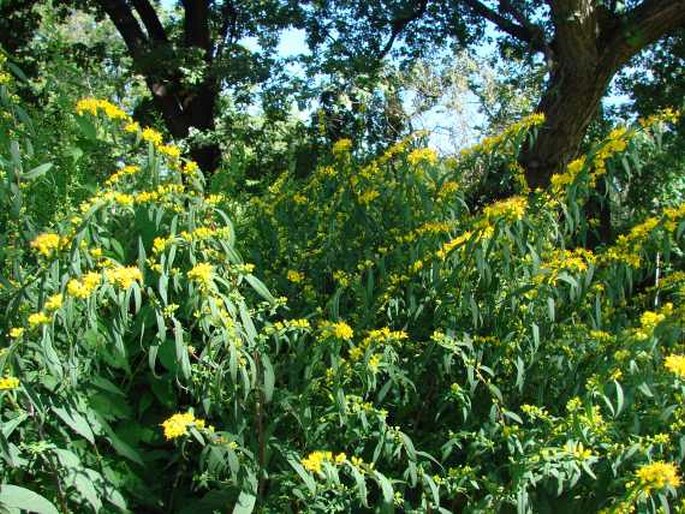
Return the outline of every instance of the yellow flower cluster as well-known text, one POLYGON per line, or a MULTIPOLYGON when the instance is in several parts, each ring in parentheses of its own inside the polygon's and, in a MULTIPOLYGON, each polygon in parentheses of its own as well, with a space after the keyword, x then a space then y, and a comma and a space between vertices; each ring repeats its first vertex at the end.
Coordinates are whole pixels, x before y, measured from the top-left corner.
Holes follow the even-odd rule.
POLYGON ((328 463, 336 465, 341 465, 348 461, 345 453, 340 453, 334 456, 332 452, 328 451, 315 451, 310 453, 307 457, 301 460, 302 466, 307 470, 316 473, 321 471, 324 463, 328 463))
POLYGON ((187 434, 188 428, 193 427, 199 429, 203 429, 205 426, 205 421, 195 417, 192 412, 188 412, 184 413, 176 413, 163 422, 161 425, 164 431, 164 435, 167 440, 170 440, 181 437, 187 434))
POLYGON ((111 175, 105 182, 107 186, 112 186, 120 181, 123 177, 130 176, 134 175, 140 172, 140 167, 135 165, 126 165, 121 168, 111 175))
POLYGON ((419 148, 411 151, 407 157, 408 163, 413 166, 416 166, 422 163, 426 163, 430 165, 434 165, 437 163, 438 159, 437 153, 433 149, 429 148, 419 148))
POLYGON ((298 271, 294 270, 288 270, 287 275, 287 279, 291 282, 296 284, 301 283, 304 279, 304 274, 298 271))
POLYGON ((131 287, 134 282, 142 282, 143 277, 141 271, 137 266, 127 266, 129 267, 121 266, 105 270, 105 275, 108 281, 118 286, 123 289, 127 289, 131 287))
POLYGON ((475 146, 461 151, 460 158, 467 158, 476 154, 483 154, 488 153, 524 130, 527 130, 533 127, 541 125, 545 119, 543 113, 534 113, 516 122, 508 127, 498 135, 486 138, 475 146))
POLYGON ((334 156, 339 157, 346 155, 351 151, 352 145, 352 140, 344 138, 335 142, 332 147, 332 152, 334 156))
POLYGON ((10 74, 3 70, 3 66, 7 59, 7 58, 4 54, 0 53, 0 85, 8 84, 11 78, 10 74))
POLYGON ((135 194, 135 202, 140 204, 151 203, 157 203, 168 198, 170 196, 176 194, 180 194, 184 192, 184 187, 180 184, 167 184, 158 186, 155 190, 149 191, 142 191, 135 194))
POLYGON ((15 377, 7 376, 0 379, 0 390, 11 390, 19 388, 20 383, 19 379, 15 377))
POLYGON ((473 235, 471 231, 467 231, 462 234, 458 236, 443 244, 441 248, 436 252, 436 256, 441 260, 444 260, 451 251, 455 248, 462 245, 466 242, 471 239, 472 235, 473 235))
POLYGON ((521 220, 524 217, 528 202, 526 198, 522 196, 513 196, 513 197, 490 204, 484 208, 484 215, 488 220, 493 221, 497 219, 502 218, 509 222, 513 222, 521 220))
POLYGON ((213 284, 214 266, 208 263, 199 263, 192 268, 187 274, 187 278, 198 283, 201 289, 209 289, 213 284))
POLYGON ((16 327, 9 330, 9 336, 13 339, 18 339, 22 337, 24 333, 24 328, 20 327, 16 327))
POLYGON ((45 304, 45 308, 49 311, 55 311, 62 307, 63 302, 63 298, 62 294, 58 293, 51 296, 46 300, 45 304))
POLYGON ((378 372, 382 359, 380 355, 378 354, 373 354, 369 359, 368 363, 368 367, 370 371, 374 374, 378 372))
POLYGON ((553 175, 551 179, 551 191, 557 194, 564 190, 568 186, 574 183, 585 167, 586 160, 584 156, 580 158, 572 161, 567 166, 564 172, 553 175))
POLYGON ((78 101, 75 109, 77 114, 82 115, 86 113, 97 116, 100 111, 107 117, 113 120, 126 120, 130 118, 122 109, 111 103, 105 100, 93 98, 85 98, 78 101))
POLYGON ((36 312, 29 315, 28 319, 29 327, 34 328, 48 323, 52 320, 48 315, 43 312, 36 312))
POLYGON ((660 312, 646 311, 640 316, 640 326, 636 331, 635 335, 638 340, 645 340, 650 337, 656 327, 668 317, 673 311, 673 306, 671 303, 667 303, 661 308, 660 312))
MULTIPOLYGON (((370 331, 360 344, 351 348, 349 352, 350 360, 357 361, 361 359, 370 347, 378 345, 384 345, 396 343, 408 339, 408 334, 403 331, 392 331, 387 327, 370 331)), ((369 361, 369 368, 376 373, 381 360, 379 355, 372 355, 369 361)))
POLYGON ((180 159, 181 153, 181 149, 174 145, 161 145, 161 140, 157 148, 158 152, 173 160, 177 160, 180 159))
POLYGON ((137 134, 141 129, 141 127, 139 123, 135 121, 130 121, 124 125, 123 130, 128 133, 132 133, 137 134))
POLYGON ((667 370, 681 378, 685 378, 685 355, 672 354, 666 357, 664 365, 667 370))
POLYGON ((96 272, 89 272, 79 279, 71 279, 67 284, 67 293, 74 298, 85 299, 89 297, 100 284, 101 280, 101 275, 96 272))
POLYGON ((364 191, 357 196, 359 203, 363 205, 368 205, 381 195, 377 190, 373 189, 369 189, 364 191))
POLYGON ((606 161, 613 156, 625 150, 627 146, 627 142, 635 135, 634 131, 630 131, 625 127, 617 127, 611 131, 598 150, 593 157, 592 163, 594 168, 594 173, 592 180, 606 173, 606 161))
POLYGON ((681 114, 680 112, 669 107, 668 107, 644 119, 638 119, 639 123, 644 127, 650 127, 656 124, 665 123, 676 124, 680 118, 681 114))
POLYGON ((147 127, 142 130, 141 135, 143 140, 151 143, 156 146, 162 145, 163 141, 163 137, 161 133, 153 128, 147 127))
POLYGON ((324 322, 321 324, 322 334, 326 337, 331 337, 344 340, 349 340, 353 338, 354 332, 352 328, 348 324, 343 321, 334 323, 328 322, 324 322))
POLYGON ((46 257, 50 257, 55 250, 59 249, 61 240, 59 235, 54 233, 41 233, 29 245, 38 252, 46 257))
POLYGON ((278 321, 269 326, 265 327, 265 333, 270 334, 281 332, 287 330, 310 330, 311 326, 310 321, 304 318, 299 319, 294 319, 290 320, 278 321))
POLYGON ((549 418, 549 414, 545 408, 533 405, 527 404, 523 404, 521 407, 521 411, 533 419, 540 419, 544 420, 549 418))
MULTIPOLYGON (((137 135, 144 141, 151 143, 160 154, 168 158, 170 168, 176 170, 189 177, 194 178, 198 176, 199 168, 195 162, 189 161, 182 163, 180 159, 181 151, 176 145, 164 144, 162 133, 150 127, 143 128, 120 108, 104 100, 92 98, 85 98, 76 103, 76 112, 80 115, 87 113, 96 116, 100 113, 104 113, 108 118, 122 122, 122 128, 124 132, 137 135)), ((107 185, 112 185, 119 177, 107 185)))
POLYGON ((553 251, 547 256, 541 265, 541 269, 543 273, 538 280, 545 280, 549 283, 554 283, 562 271, 566 271, 577 274, 586 272, 590 264, 594 264, 596 260, 595 255, 589 250, 582 248, 576 248, 572 250, 558 249, 553 251))
POLYGON ((679 487, 681 483, 681 479, 678 473, 678 469, 674 464, 661 461, 651 463, 642 466, 636 471, 636 476, 639 482, 639 486, 642 492, 648 494, 653 490, 660 490, 667 486, 675 488, 679 487))
POLYGON ((447 198, 451 196, 459 190, 459 184, 454 181, 447 181, 443 183, 438 192, 438 197, 442 199, 447 198))
MULTIPOLYGON (((646 242, 660 225, 660 220, 655 217, 651 217, 631 229, 628 234, 624 234, 619 236, 615 245, 608 249, 602 257, 604 261, 608 263, 615 262, 622 262, 632 267, 636 268, 640 266, 641 259, 640 254, 646 242)), ((677 211, 668 211, 675 218, 677 211)))

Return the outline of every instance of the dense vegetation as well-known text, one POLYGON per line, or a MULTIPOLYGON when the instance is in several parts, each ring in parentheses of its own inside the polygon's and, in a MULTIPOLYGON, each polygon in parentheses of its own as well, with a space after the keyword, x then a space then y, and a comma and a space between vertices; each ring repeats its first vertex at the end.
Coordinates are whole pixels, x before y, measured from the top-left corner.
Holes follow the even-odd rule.
MULTIPOLYGON (((36 32, 0 58, 0 512, 235 512, 569 512, 684 512, 682 467, 685 460, 685 206, 682 202, 682 122, 677 110, 666 107, 680 82, 645 100, 649 80, 637 81, 632 124, 597 115, 579 153, 549 177, 549 185, 531 190, 524 158, 539 142, 548 121, 540 111, 519 117, 472 146, 446 156, 430 148, 430 135, 406 130, 367 111, 396 101, 388 87, 366 104, 357 97, 349 110, 322 95, 310 126, 268 109, 257 115, 232 103, 230 91, 219 101, 206 135, 170 129, 168 116, 157 118, 113 31, 57 3, 39 9, 42 22, 22 17, 21 32, 36 32), (82 26, 95 46, 82 48, 65 27, 82 26), (193 156, 211 159, 213 174, 205 173, 193 156), (61 54, 64 47, 82 49, 74 58, 61 54)), ((501 93, 493 109, 508 113, 514 100, 501 93)), ((295 14, 277 11, 275 32, 295 14)))

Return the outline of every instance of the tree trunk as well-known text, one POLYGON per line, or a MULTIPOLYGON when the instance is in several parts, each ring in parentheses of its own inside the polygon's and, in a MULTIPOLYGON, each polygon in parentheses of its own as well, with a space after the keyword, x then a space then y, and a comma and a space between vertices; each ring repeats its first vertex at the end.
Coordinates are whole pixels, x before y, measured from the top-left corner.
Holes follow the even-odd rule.
POLYGON ((553 64, 549 83, 537 110, 545 115, 546 119, 535 142, 521 154, 520 161, 525 170, 526 179, 531 189, 544 188, 549 184, 552 175, 563 171, 568 162, 577 156, 584 135, 615 72, 640 50, 685 23, 685 0, 651 0, 643 2, 620 16, 594 0, 549 0, 555 31, 554 39, 548 47, 548 56, 553 64))
MULTIPOLYGON (((212 131, 215 127, 214 112, 218 96, 219 88, 216 79, 211 75, 200 85, 195 87, 184 83, 182 73, 175 67, 176 63, 167 63, 155 60, 155 53, 159 48, 170 45, 169 39, 151 3, 147 0, 131 0, 131 6, 126 0, 99 0, 102 6, 122 36, 134 63, 142 73, 169 130, 175 138, 186 138, 193 127, 201 131, 212 131)), ((209 68, 213 60, 211 35, 209 25, 209 2, 205 0, 190 0, 184 3, 184 47, 189 48, 200 48, 205 62, 209 68)), ((221 158, 220 146, 216 143, 198 144, 191 146, 190 155, 197 163, 205 175, 210 175, 218 168, 221 158)))
POLYGON ((523 151, 520 160, 525 170, 525 174, 528 185, 532 190, 548 187, 552 174, 562 172, 568 163, 576 157, 588 126, 598 111, 601 101, 612 75, 608 70, 598 70, 591 64, 587 70, 569 70, 561 69, 553 74, 536 111, 545 114, 545 121, 532 145, 523 151))

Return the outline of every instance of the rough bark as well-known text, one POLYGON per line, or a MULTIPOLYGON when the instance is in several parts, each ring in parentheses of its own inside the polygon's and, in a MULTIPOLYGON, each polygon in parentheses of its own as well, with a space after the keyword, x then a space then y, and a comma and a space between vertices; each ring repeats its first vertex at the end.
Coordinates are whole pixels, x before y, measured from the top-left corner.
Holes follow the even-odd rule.
MULTIPOLYGON (((212 131, 215 127, 215 110, 219 89, 214 78, 209 76, 199 85, 191 88, 184 84, 181 73, 172 69, 157 69, 154 65, 154 51, 169 43, 167 35, 154 9, 148 0, 131 0, 130 4, 124 0, 100 0, 101 5, 116 27, 123 39, 135 64, 143 74, 149 89, 170 133, 176 138, 186 138, 193 128, 203 131, 212 131), (136 13, 143 25, 139 24, 136 13)), ((184 40, 185 47, 196 47, 202 49, 205 62, 210 65, 213 57, 211 36, 209 26, 209 3, 205 0, 187 0, 183 2, 185 11, 184 40)), ((219 167, 222 152, 217 144, 191 146, 190 155, 205 174, 211 174, 219 167)))
POLYGON ((537 110, 545 114, 546 121, 533 145, 522 153, 521 160, 529 186, 533 189, 546 187, 554 173, 561 172, 569 161, 576 157, 587 128, 600 106, 601 100, 613 76, 634 54, 685 23, 685 0, 647 0, 629 12, 618 15, 600 7, 593 0, 549 0, 555 31, 554 39, 551 43, 553 67, 548 84, 537 110))

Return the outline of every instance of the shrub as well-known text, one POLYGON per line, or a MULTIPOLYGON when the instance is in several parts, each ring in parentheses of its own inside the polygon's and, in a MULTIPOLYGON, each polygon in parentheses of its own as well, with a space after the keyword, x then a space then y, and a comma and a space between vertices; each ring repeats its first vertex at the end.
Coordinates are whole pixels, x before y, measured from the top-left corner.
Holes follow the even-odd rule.
MULTIPOLYGON (((11 216, 2 218, 9 243, 3 253, 0 332, 7 343, 0 356, 0 404, 1 506, 48 512, 225 512, 327 512, 374 511, 435 512, 655 511, 675 505, 682 486, 685 362, 681 325, 685 279, 681 256, 685 209, 675 206, 636 223, 613 244, 591 250, 581 245, 591 227, 583 213, 596 181, 626 154, 657 141, 668 113, 638 129, 619 130, 556 178, 550 191, 527 192, 521 183, 515 155, 537 118, 529 118, 457 158, 445 159, 407 139, 373 160, 359 160, 349 141, 338 141, 326 162, 307 180, 284 175, 267 193, 248 202, 205 194, 197 167, 153 129, 140 127, 120 108, 103 100, 85 99, 76 104, 76 115, 122 159, 108 180, 71 214, 40 230, 11 216), (515 195, 492 202, 469 201, 484 169, 509 170, 501 185, 515 195), (241 247, 222 204, 236 207, 241 247), (284 292, 289 299, 273 297, 268 289, 284 292)), ((21 206, 21 182, 30 178, 15 165, 23 149, 10 141, 1 147, 3 213, 21 206)), ((4 120, 22 124, 2 85, 4 120)))

